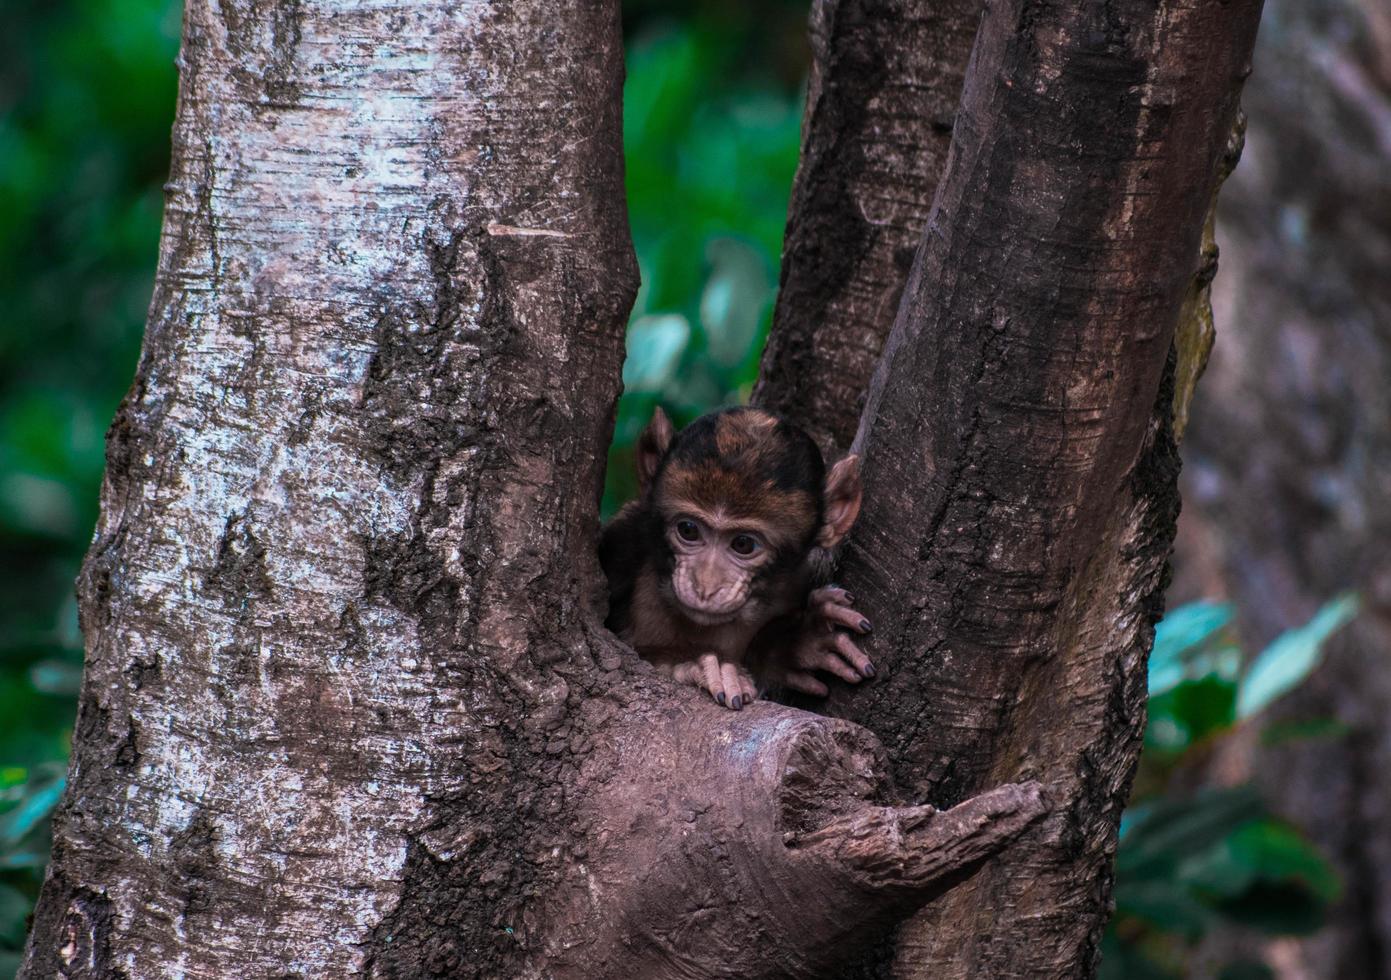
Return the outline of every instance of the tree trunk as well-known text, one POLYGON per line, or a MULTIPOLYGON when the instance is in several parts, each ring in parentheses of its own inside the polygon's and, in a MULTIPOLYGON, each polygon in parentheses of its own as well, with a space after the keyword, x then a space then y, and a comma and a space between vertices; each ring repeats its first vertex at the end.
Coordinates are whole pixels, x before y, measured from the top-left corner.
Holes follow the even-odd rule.
MULTIPOLYGON (((996 863, 900 930, 890 973, 899 977, 1078 977, 1092 973, 1109 903, 1110 862, 1144 722, 1145 660, 1159 612, 1177 504, 1173 410, 1175 376, 1188 366, 1173 349, 1176 323, 1199 266, 1200 238, 1234 120, 1259 17, 1260 0, 1215 4, 1046 5, 995 0, 987 12, 968 70, 949 163, 891 335, 869 391, 855 446, 865 454, 866 507, 842 567, 842 579, 877 626, 874 648, 888 676, 863 690, 832 695, 832 710, 880 734, 900 782, 920 798, 949 803, 1003 778, 1040 778, 1059 805, 1018 857, 996 863)), ((797 404, 765 392, 769 404, 797 404)))
POLYGON ((559 806, 560 763, 545 752, 567 704, 563 663, 587 676, 596 648, 582 630, 592 604, 594 507, 635 274, 624 218, 619 150, 621 49, 615 5, 341 5, 305 0, 191 1, 186 9, 174 151, 156 288, 138 376, 111 429, 101 518, 79 587, 88 656, 69 789, 56 824, 54 854, 28 954, 26 975, 348 976, 368 963, 500 955, 499 903, 548 871, 535 843, 559 806), (448 911, 455 936, 401 918, 426 895, 448 911))
POLYGON ((865 392, 889 330, 944 167, 965 69, 980 18, 981 0, 949 0, 928 4, 899 0, 819 0, 813 3, 810 26, 813 59, 803 126, 801 157, 792 193, 778 301, 752 402, 797 419, 825 449, 845 449, 853 439, 865 392))
POLYGON ((54 852, 22 970, 25 977, 831 977, 858 945, 958 882, 1045 812, 1038 786, 1002 786, 942 815, 898 796, 874 738, 853 724, 763 703, 737 715, 658 678, 602 628, 602 581, 594 555, 598 499, 635 276, 622 199, 619 25, 617 3, 333 4, 318 0, 191 0, 186 11, 174 153, 155 295, 138 376, 111 429, 100 522, 79 586, 87 659, 68 790, 55 821, 54 852))
POLYGON ((1391 644, 1391 349, 1391 169, 1391 12, 1378 0, 1312 4, 1291 0, 1271 0, 1273 30, 1264 32, 1258 50, 1258 70, 1248 89, 1248 159, 1224 196, 1220 224, 1224 271, 1215 293, 1223 325, 1185 447, 1187 501, 1176 560, 1182 594, 1226 595, 1236 603, 1246 647, 1257 650, 1283 630, 1301 623, 1334 594, 1351 587, 1363 596, 1363 613, 1332 645, 1328 665, 1278 708, 1289 719, 1335 718, 1351 726, 1350 735, 1259 746, 1254 736, 1222 760, 1224 773, 1255 778, 1281 814, 1299 823, 1341 867, 1346 887, 1330 928, 1312 938, 1266 945, 1266 958, 1282 977, 1384 979, 1391 976, 1391 789, 1383 775, 1391 768, 1391 688, 1384 661, 1391 644))

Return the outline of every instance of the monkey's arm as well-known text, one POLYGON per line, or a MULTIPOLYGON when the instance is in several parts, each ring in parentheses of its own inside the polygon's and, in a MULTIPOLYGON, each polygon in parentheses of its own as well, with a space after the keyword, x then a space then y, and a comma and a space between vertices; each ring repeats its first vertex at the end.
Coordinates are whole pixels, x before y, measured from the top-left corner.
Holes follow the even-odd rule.
POLYGON ((802 612, 772 625, 759 640, 761 648, 759 678, 764 687, 782 687, 819 697, 825 697, 830 691, 815 672, 824 671, 851 683, 875 676, 874 665, 842 627, 866 636, 872 628, 868 620, 853 608, 851 595, 837 586, 825 585, 812 591, 802 612))

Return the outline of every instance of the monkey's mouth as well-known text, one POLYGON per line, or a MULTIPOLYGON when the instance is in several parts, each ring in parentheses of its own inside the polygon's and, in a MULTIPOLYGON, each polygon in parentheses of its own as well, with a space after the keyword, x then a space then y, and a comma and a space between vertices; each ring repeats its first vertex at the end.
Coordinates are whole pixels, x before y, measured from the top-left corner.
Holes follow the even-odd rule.
POLYGON ((682 613, 694 624, 708 627, 722 625, 734 621, 745 607, 747 596, 742 589, 732 595, 728 592, 703 599, 699 597, 692 585, 678 572, 674 578, 672 591, 682 613))
POLYGON ((684 615, 696 625, 708 627, 723 625, 734 621, 742 608, 742 604, 726 612, 715 612, 694 608, 684 602, 680 602, 681 610, 684 615))

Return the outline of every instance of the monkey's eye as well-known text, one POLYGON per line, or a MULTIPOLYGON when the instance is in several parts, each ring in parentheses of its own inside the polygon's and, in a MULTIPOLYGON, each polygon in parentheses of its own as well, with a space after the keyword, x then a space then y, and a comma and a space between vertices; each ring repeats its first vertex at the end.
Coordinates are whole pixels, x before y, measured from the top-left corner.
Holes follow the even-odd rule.
POLYGON ((747 534, 737 534, 730 540, 730 548, 737 554, 743 556, 747 556, 751 555, 757 551, 759 547, 759 543, 757 539, 751 535, 747 534))
POLYGON ((698 526, 695 522, 688 519, 677 520, 675 527, 678 535, 683 541, 694 543, 700 539, 700 531, 698 526))

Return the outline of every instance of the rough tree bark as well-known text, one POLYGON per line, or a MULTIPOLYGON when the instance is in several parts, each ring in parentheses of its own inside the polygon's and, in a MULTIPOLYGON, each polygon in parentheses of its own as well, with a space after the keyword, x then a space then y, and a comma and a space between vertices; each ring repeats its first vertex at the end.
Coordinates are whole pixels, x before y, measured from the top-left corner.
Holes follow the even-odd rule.
POLYGON ((1219 761, 1221 775, 1259 781, 1277 811, 1302 825, 1342 869, 1346 893, 1328 928, 1315 937, 1258 944, 1278 976, 1308 978, 1391 978, 1391 786, 1384 777, 1391 765, 1391 678, 1384 666, 1391 639, 1391 278, 1391 11, 1377 0, 1271 0, 1257 55, 1260 66, 1245 95, 1250 120, 1247 159, 1223 196, 1220 229, 1224 271, 1214 290, 1222 327, 1185 446, 1185 507, 1176 556, 1176 588, 1184 598, 1225 595, 1236 603, 1245 644, 1254 650, 1309 616, 1334 594, 1351 587, 1363 596, 1363 613, 1332 645, 1328 664, 1278 709, 1289 719, 1336 718, 1352 727, 1349 735, 1260 746, 1253 736, 1219 761))
POLYGON ((944 814, 898 797, 875 739, 853 724, 763 703, 736 715, 659 679, 602 628, 602 581, 594 554, 598 499, 635 276, 622 199, 618 4, 190 0, 186 11, 173 161, 155 294, 138 376, 111 429, 100 522, 79 586, 87 659, 68 790, 55 821, 54 853, 26 953, 24 977, 808 977, 834 975, 845 953, 959 881, 1045 812, 1037 785, 1005 785, 944 814))
MULTIPOLYGON (((1145 660, 1160 607, 1178 499, 1172 411, 1177 360, 1172 343, 1180 311, 1199 271, 1199 242, 1246 76, 1261 6, 1259 0, 1214 4, 1128 2, 1090 5, 996 1, 990 5, 973 53, 949 158, 930 223, 869 393, 855 445, 866 454, 866 507, 841 573, 877 626, 874 650, 888 669, 885 680, 833 697, 832 709, 881 735, 900 781, 924 798, 950 803, 1002 778, 1040 778, 1060 804, 1021 856, 993 866, 900 929, 888 973, 898 977, 1084 977, 1093 971, 1109 901, 1110 860, 1144 725, 1145 660)), ((835 209, 831 202, 801 197, 796 207, 835 209)), ((764 391, 769 404, 800 404, 764 391)), ((807 261, 789 248, 789 266, 807 261)))
POLYGON ((890 328, 945 165, 965 69, 980 18, 982 0, 949 0, 927 4, 904 0, 816 0, 810 18, 812 57, 800 160, 789 209, 779 295, 752 402, 797 419, 827 450, 844 450, 854 437, 865 392, 890 328))

